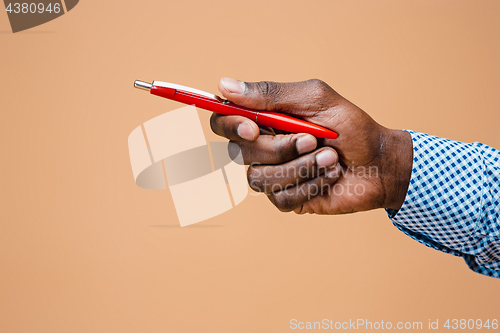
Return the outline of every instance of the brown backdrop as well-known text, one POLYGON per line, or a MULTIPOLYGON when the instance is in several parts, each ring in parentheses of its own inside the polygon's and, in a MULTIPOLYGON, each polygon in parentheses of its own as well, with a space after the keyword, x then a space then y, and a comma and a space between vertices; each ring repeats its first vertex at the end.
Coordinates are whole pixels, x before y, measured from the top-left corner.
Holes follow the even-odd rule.
MULTIPOLYGON (((294 81, 320 77, 389 128, 407 128, 464 141, 480 141, 499 149, 500 69, 500 1, 367 1, 108 1, 84 0, 68 14, 36 28, 12 35, 6 13, 0 13, 0 78, 1 144, 0 330, 6 332, 289 332, 289 321, 367 319, 373 321, 418 321, 499 317, 500 281, 471 272, 462 260, 422 246, 394 228, 382 210, 343 216, 301 216, 280 213, 262 196, 249 196, 239 207, 193 227, 179 228, 169 191, 142 190, 134 184, 127 150, 127 135, 142 122, 181 105, 149 96, 131 87, 135 79, 169 81, 215 92, 221 75, 247 80, 294 81)), ((200 112, 209 140, 221 140, 209 132, 209 113, 200 112)))

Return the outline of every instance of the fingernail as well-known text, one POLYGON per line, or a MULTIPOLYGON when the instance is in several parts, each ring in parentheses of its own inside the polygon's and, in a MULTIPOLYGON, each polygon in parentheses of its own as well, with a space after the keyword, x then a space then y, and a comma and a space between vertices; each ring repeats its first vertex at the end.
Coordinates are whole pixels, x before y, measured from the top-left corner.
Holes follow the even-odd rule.
POLYGON ((238 136, 239 136, 243 139, 248 140, 252 140, 254 139, 254 135, 253 130, 251 125, 245 122, 243 122, 238 126, 237 131, 238 136))
POLYGON ((303 154, 311 151, 315 149, 317 144, 316 138, 310 135, 303 135, 296 140, 296 148, 299 154, 303 154))
POLYGON ((331 169, 326 172, 326 177, 329 178, 338 178, 338 177, 340 173, 340 165, 337 164, 337 166, 331 169))
POLYGON ((221 83, 224 88, 231 93, 238 94, 242 94, 246 91, 246 86, 245 82, 239 81, 230 78, 226 78, 226 77, 221 79, 221 83))
POLYGON ((328 167, 334 165, 337 161, 337 157, 335 153, 331 150, 325 150, 323 151, 322 151, 316 155, 316 162, 318 167, 328 167))

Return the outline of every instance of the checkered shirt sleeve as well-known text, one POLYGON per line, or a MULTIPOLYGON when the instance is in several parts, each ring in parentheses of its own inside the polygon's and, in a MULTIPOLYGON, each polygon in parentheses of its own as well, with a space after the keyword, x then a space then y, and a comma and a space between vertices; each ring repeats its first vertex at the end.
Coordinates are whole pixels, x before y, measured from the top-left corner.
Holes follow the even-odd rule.
POLYGON ((489 276, 500 278, 500 151, 480 143, 464 143, 412 131, 406 131, 411 134, 413 145, 413 163, 411 179, 404 203, 398 211, 386 210, 389 216, 396 227, 415 240, 437 250, 463 257, 468 265, 474 271, 489 276))

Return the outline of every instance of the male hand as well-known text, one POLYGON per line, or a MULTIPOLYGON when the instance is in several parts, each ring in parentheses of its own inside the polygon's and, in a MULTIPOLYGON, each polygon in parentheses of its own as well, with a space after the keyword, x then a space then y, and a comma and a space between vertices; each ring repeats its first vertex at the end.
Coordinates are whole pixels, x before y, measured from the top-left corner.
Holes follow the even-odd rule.
POLYGON ((224 78, 220 80, 219 89, 224 97, 238 105, 257 110, 281 112, 333 130, 339 134, 337 139, 317 139, 308 134, 274 134, 265 129, 260 129, 256 123, 244 117, 212 114, 211 127, 214 132, 231 140, 230 153, 234 154, 239 146, 246 164, 250 164, 247 180, 254 190, 265 192, 276 207, 283 211, 293 211, 297 213, 337 214, 381 208, 399 209, 404 201, 411 174, 413 149, 410 134, 403 131, 387 129, 376 122, 365 112, 341 96, 323 81, 313 80, 291 83, 259 82, 253 83, 224 78))

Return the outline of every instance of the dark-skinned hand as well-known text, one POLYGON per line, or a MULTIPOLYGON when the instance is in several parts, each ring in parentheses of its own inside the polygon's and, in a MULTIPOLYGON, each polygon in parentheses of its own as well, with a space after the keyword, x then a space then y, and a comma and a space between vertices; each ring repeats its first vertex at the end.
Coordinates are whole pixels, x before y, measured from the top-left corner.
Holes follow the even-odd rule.
POLYGON ((339 134, 337 139, 318 139, 308 134, 276 134, 266 129, 260 129, 256 123, 244 117, 212 114, 211 127, 214 132, 231 140, 230 154, 235 155, 241 150, 245 164, 249 164, 248 180, 252 189, 266 193, 273 204, 282 211, 293 211, 297 213, 338 214, 381 208, 399 209, 404 201, 411 174, 412 160, 412 144, 410 135, 404 131, 388 129, 375 122, 368 114, 344 98, 324 82, 317 79, 294 83, 258 82, 245 82, 224 78, 220 80, 219 89, 224 97, 234 103, 251 109, 284 113, 333 130, 339 134))

